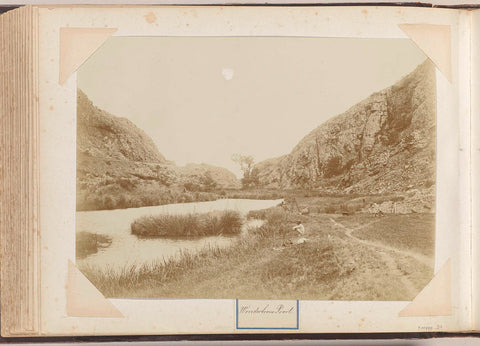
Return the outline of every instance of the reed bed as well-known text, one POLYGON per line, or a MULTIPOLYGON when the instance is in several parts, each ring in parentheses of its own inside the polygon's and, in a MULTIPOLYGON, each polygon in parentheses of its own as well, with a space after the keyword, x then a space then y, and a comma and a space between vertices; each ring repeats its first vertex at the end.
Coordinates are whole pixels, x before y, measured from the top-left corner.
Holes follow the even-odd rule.
POLYGON ((243 221, 240 213, 235 211, 224 211, 222 212, 215 212, 199 214, 175 215, 167 214, 163 215, 149 216, 142 217, 134 221, 131 225, 131 233, 140 237, 191 237, 221 235, 236 235, 241 233, 243 221))
MULTIPOLYGON (((229 248, 207 247, 198 252, 181 251, 179 256, 146 264, 130 264, 121 269, 103 268, 80 263, 80 271, 107 297, 136 298, 186 298, 190 297, 203 298, 272 298, 277 295, 281 298, 291 298, 296 295, 310 297, 319 293, 318 285, 328 283, 336 278, 339 274, 338 268, 334 263, 332 247, 325 242, 287 248, 281 252, 272 249, 273 225, 266 224, 250 232, 248 237, 240 237, 229 248), (303 283, 295 281, 298 275, 305 276, 309 287, 303 287, 303 283), (244 275, 248 275, 248 281, 244 275)), ((328 299, 328 290, 320 294, 328 299)))
POLYGON ((107 297, 134 297, 140 288, 155 290, 164 283, 174 280, 185 275, 188 271, 210 266, 216 261, 224 258, 241 256, 245 249, 252 248, 251 241, 239 238, 230 248, 221 248, 214 246, 208 246, 197 252, 192 252, 185 250, 180 250, 178 256, 173 257, 148 263, 136 264, 127 264, 121 269, 110 267, 100 267, 89 264, 79 264, 80 269, 85 276, 107 297))

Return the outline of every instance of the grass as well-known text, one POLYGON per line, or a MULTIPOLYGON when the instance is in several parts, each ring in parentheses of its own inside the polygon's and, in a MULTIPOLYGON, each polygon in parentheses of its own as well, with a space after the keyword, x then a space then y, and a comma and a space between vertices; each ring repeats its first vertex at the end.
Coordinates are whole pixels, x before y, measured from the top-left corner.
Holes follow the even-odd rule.
POLYGON ((412 251, 428 257, 434 257, 435 237, 435 214, 408 214, 406 215, 386 215, 378 218, 368 215, 363 217, 362 223, 357 224, 358 229, 352 234, 359 238, 373 241, 404 250, 412 251))
POLYGON ((411 297, 406 296, 405 291, 399 278, 392 275, 378 253, 363 245, 346 240, 342 241, 334 240, 335 248, 335 253, 341 266, 346 272, 337 283, 331 289, 331 294, 330 299, 335 300, 363 300, 386 301, 407 300, 411 297))
POLYGON ((148 216, 142 217, 134 221, 131 225, 131 233, 140 237, 189 237, 219 235, 235 235, 241 232, 243 222, 240 213, 233 211, 224 211, 222 212, 215 212, 200 214, 174 215, 166 214, 167 215, 148 216))
POLYGON ((260 189, 256 189, 250 190, 247 189, 243 190, 223 190, 222 196, 226 198, 237 199, 246 199, 269 200, 280 199, 284 198, 287 194, 286 192, 277 190, 273 191, 260 189))
POLYGON ((180 252, 179 258, 139 265, 130 265, 126 266, 120 270, 115 270, 110 267, 99 269, 89 264, 79 264, 81 270, 87 277, 102 293, 108 297, 124 297, 127 292, 134 291, 140 288, 152 285, 176 278, 183 272, 187 270, 198 266, 204 264, 206 258, 214 258, 223 255, 224 250, 214 247, 209 247, 195 254, 185 251, 180 252))
POLYGON ((271 208, 256 210, 249 211, 247 214, 247 218, 257 219, 264 220, 268 220, 272 223, 276 223, 281 221, 285 221, 286 214, 284 210, 280 207, 273 207, 271 208))
MULTIPOLYGON (((374 195, 359 196, 355 194, 339 194, 327 193, 316 190, 306 191, 308 190, 286 190, 276 194, 266 189, 266 195, 273 199, 282 198, 286 201, 288 212, 297 212, 307 207, 310 213, 325 214, 345 214, 350 215, 358 213, 369 206, 374 203, 380 204, 389 201, 396 202, 404 200, 404 196, 394 194, 374 195)), ((254 198, 256 194, 260 194, 261 190, 252 190, 249 195, 242 195, 242 197, 249 198, 254 198)), ((256 218, 261 218, 262 210, 257 211, 253 211, 251 215, 256 214, 256 218)))
MULTIPOLYGON (((416 287, 420 289, 426 286, 430 280, 433 274, 433 268, 422 263, 417 262, 413 262, 407 257, 399 255, 396 255, 396 259, 397 267, 414 285, 416 287)), ((434 258, 432 255, 432 266, 434 258)))
MULTIPOLYGON (((332 285, 341 273, 335 262, 333 248, 326 239, 320 243, 308 243, 278 251, 272 248, 271 225, 260 227, 248 237, 239 238, 231 247, 222 249, 208 248, 196 253, 182 252, 180 258, 138 266, 127 266, 120 272, 109 269, 100 270, 89 266, 80 267, 82 271, 93 284, 107 297, 115 297, 136 298, 140 297, 215 298, 291 298, 298 295, 307 298, 318 297, 320 287, 325 287, 326 282, 332 285)), ((324 298, 329 298, 329 288, 323 291, 324 298)))
POLYGON ((103 248, 110 246, 111 242, 111 238, 107 236, 88 232, 78 232, 76 235, 76 257, 81 259, 87 257, 87 256, 98 252, 98 249, 103 248))
POLYGON ((405 197, 391 194, 387 194, 383 195, 369 195, 365 196, 349 195, 327 195, 311 197, 303 197, 296 198, 296 202, 300 205, 305 205, 309 207, 310 211, 317 213, 332 214, 355 214, 360 212, 369 206, 374 203, 380 204, 384 202, 391 201, 393 202, 402 201, 405 197))
POLYGON ((265 220, 261 227, 250 229, 248 234, 240 237, 228 248, 208 248, 196 253, 182 252, 178 258, 149 264, 125 267, 121 272, 106 268, 82 266, 81 270, 106 297, 141 298, 291 299, 318 300, 410 300, 413 294, 405 289, 405 280, 409 281, 418 293, 433 276, 433 268, 408 255, 376 248, 360 242, 348 236, 345 228, 336 226, 333 220, 353 230, 352 235, 358 238, 433 258, 434 250, 434 216, 429 214, 388 215, 379 217, 357 212, 350 215, 340 215, 342 205, 364 204, 363 198, 339 196, 330 197, 320 196, 311 197, 299 196, 296 200, 300 208, 307 207, 314 212, 304 215, 277 207, 250 212, 246 217, 265 220), (304 224, 308 241, 299 245, 291 245, 299 236, 291 227, 299 220, 304 224), (331 204, 338 206, 334 213, 317 213, 314 208, 331 204))
POLYGON ((221 190, 221 194, 223 197, 235 199, 258 199, 262 200, 267 199, 282 199, 305 198, 319 197, 330 198, 343 198, 350 199, 360 196, 356 194, 351 194, 327 192, 317 189, 287 189, 283 190, 264 188, 252 188, 250 189, 225 189, 221 190))

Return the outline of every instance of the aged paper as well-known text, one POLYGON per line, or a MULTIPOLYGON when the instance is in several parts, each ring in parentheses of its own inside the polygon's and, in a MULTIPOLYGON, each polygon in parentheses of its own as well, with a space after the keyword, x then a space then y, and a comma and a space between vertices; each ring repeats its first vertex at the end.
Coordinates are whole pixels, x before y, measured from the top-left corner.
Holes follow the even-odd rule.
MULTIPOLYGON (((435 252, 433 274, 450 258, 452 269, 452 291, 466 293, 453 296, 453 315, 424 318, 415 317, 399 317, 398 313, 407 305, 408 301, 378 301, 326 300, 319 298, 312 300, 300 300, 296 308, 299 315, 298 332, 453 331, 468 326, 470 299, 466 266, 469 262, 468 228, 460 223, 462 209, 457 207, 462 189, 459 181, 465 173, 449 162, 461 159, 455 138, 464 124, 457 121, 467 109, 468 98, 457 98, 462 92, 459 87, 469 74, 462 63, 467 42, 457 33, 461 31, 462 16, 458 11, 391 8, 254 8, 217 7, 205 8, 176 7, 98 8, 78 7, 73 10, 40 8, 41 32, 46 39, 40 55, 42 69, 40 73, 41 87, 41 148, 44 159, 41 163, 42 206, 41 210, 42 246, 42 279, 45 283, 42 294, 43 330, 56 334, 97 334, 220 333, 255 332, 255 329, 238 329, 235 297, 217 297, 222 299, 203 299, 211 296, 189 296, 196 299, 117 299, 127 297, 117 296, 109 301, 124 315, 125 319, 104 319, 101 328, 96 327, 96 319, 65 317, 65 287, 59 280, 59 273, 64 273, 65 283, 68 259, 75 260, 75 224, 77 203, 75 199, 77 108, 77 79, 69 78, 64 85, 58 85, 59 65, 59 30, 65 27, 118 28, 111 41, 126 36, 143 37, 154 36, 236 37, 240 36, 366 39, 408 39, 397 25, 428 21, 432 24, 449 25, 452 33, 452 79, 451 83, 440 71, 435 70, 437 134, 436 155, 435 252), (49 187, 56 185, 55 194, 49 187)), ((239 74, 228 65, 220 73, 226 81, 235 79, 239 74)), ((334 219, 337 228, 348 227, 334 219)), ((280 333, 289 329, 277 329, 280 333)))

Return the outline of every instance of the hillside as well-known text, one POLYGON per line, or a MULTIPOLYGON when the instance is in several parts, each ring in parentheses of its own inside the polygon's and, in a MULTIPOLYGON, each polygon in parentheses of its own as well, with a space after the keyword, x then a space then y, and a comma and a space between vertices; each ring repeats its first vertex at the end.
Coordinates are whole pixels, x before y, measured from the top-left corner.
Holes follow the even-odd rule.
POLYGON ((223 188, 234 189, 241 188, 241 182, 237 178, 234 173, 225 168, 211 165, 203 163, 201 164, 190 163, 184 166, 177 166, 174 168, 178 174, 184 177, 183 180, 188 181, 196 181, 200 183, 209 177, 215 182, 217 188, 223 188))
POLYGON ((117 117, 95 106, 81 90, 78 90, 77 99, 77 153, 111 160, 125 160, 143 162, 166 163, 165 157, 160 153, 151 138, 147 136, 145 132, 137 127, 128 119, 117 117))
POLYGON ((435 67, 428 59, 394 85, 372 95, 341 114, 332 118, 312 131, 299 142, 288 155, 260 162, 255 166, 259 171, 261 184, 266 187, 275 188, 293 188, 300 187, 319 188, 327 191, 366 194, 386 193, 429 188, 435 183, 435 109, 436 105, 435 92, 435 67))
POLYGON ((190 164, 184 167, 177 166, 162 155, 150 137, 126 118, 117 117, 95 106, 82 91, 78 89, 77 100, 77 210, 89 210, 122 208, 216 199, 217 195, 209 192, 218 188, 238 188, 240 184, 236 176, 225 168, 202 164, 190 164))

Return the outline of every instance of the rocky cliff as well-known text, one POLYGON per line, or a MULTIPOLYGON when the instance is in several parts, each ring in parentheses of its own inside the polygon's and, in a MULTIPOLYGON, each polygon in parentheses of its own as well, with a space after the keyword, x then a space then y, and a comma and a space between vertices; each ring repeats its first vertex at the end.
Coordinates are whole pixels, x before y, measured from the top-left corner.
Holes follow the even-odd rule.
POLYGON ((143 162, 166 163, 166 159, 158 150, 151 138, 147 136, 145 132, 134 125, 132 122, 125 118, 117 117, 95 106, 81 90, 78 90, 77 97, 77 154, 112 160, 125 160, 143 162))
POLYGON ((208 165, 190 164, 184 167, 180 167, 165 159, 149 136, 127 119, 115 116, 95 106, 82 91, 78 89, 77 100, 77 210, 88 210, 122 208, 216 199, 217 195, 213 195, 210 191, 220 188, 239 188, 240 183, 234 174, 224 168, 208 165))
POLYGON ((319 126, 307 135, 295 146, 290 154, 261 162, 256 165, 260 173, 260 181, 263 186, 281 188, 304 187, 314 187, 334 191, 364 193, 384 193, 429 187, 434 184, 435 174, 435 109, 436 105, 435 72, 434 65, 427 60, 413 71, 391 87, 373 94, 363 101, 355 105, 342 114, 334 117, 319 126))

